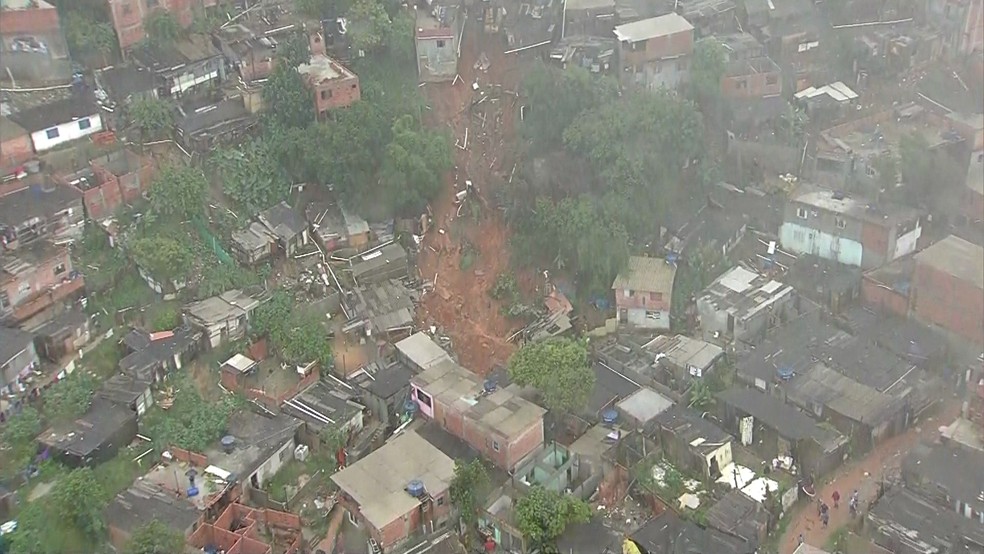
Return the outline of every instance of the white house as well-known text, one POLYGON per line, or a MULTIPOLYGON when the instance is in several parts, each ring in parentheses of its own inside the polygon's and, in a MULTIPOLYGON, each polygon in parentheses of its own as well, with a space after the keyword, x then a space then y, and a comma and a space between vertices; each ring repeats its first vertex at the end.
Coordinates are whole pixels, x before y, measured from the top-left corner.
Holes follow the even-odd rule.
POLYGON ((104 129, 99 106, 91 96, 86 94, 73 94, 71 97, 48 104, 42 105, 12 114, 8 117, 29 132, 35 152, 39 153, 56 147, 62 144, 85 137, 104 129))

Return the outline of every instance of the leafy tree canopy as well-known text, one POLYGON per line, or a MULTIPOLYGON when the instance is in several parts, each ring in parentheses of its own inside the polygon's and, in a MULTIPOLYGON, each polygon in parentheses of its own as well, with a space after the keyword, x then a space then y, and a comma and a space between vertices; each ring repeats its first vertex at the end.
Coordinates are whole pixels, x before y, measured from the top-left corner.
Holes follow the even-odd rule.
POLYGON ((175 114, 172 104, 166 99, 147 97, 135 99, 126 109, 130 121, 146 135, 151 136, 157 135, 165 131, 170 130, 174 122, 175 114))
POLYGON ((91 468, 84 468, 74 470, 58 480, 52 492, 52 499, 60 516, 71 523, 74 527, 91 537, 99 536, 104 528, 104 523, 102 511, 108 498, 105 490, 98 481, 91 468))
POLYGON ((311 58, 310 46, 307 35, 302 32, 297 32, 292 34, 284 41, 277 45, 277 53, 278 63, 282 63, 290 67, 295 68, 302 64, 309 63, 311 58))
POLYGON ((114 29, 109 22, 95 20, 89 16, 77 11, 71 11, 64 19, 65 36, 71 51, 80 57, 89 56, 98 57, 105 63, 109 56, 113 54, 117 45, 117 37, 114 29))
POLYGON ((722 44, 716 38, 708 38, 697 42, 694 49, 694 61, 692 66, 690 84, 694 98, 701 102, 705 102, 717 99, 720 95, 720 84, 726 68, 727 55, 722 44))
POLYGON ((47 392, 43 398, 44 404, 44 410, 47 417, 54 421, 63 421, 76 419, 82 415, 89 409, 96 384, 92 378, 83 372, 78 372, 61 381, 47 392))
POLYGON ((138 238, 129 244, 129 248, 136 263, 157 279, 178 280, 187 275, 190 264, 194 261, 194 253, 182 242, 166 236, 157 235, 155 236, 138 238))
POLYGON ((588 291, 607 291, 613 279, 627 264, 629 256, 628 244, 629 238, 628 232, 615 214, 624 213, 623 209, 633 209, 630 200, 624 204, 613 204, 612 216, 607 213, 607 203, 613 196, 600 203, 588 196, 566 198, 557 203, 545 198, 538 199, 534 208, 517 221, 517 235, 513 240, 513 246, 520 260, 527 263, 546 260, 548 264, 563 269, 569 269, 578 275, 580 281, 588 291))
POLYGON ((167 217, 185 219, 201 215, 204 209, 205 197, 208 185, 207 180, 200 170, 187 166, 179 166, 171 165, 163 168, 151 184, 150 191, 150 204, 152 212, 167 217))
POLYGON ((353 0, 347 14, 349 22, 349 30, 353 47, 357 50, 369 53, 379 50, 384 44, 385 40, 389 33, 392 22, 383 4, 376 0, 353 0))
POLYGON ((20 412, 10 417, 2 428, 2 436, 5 443, 12 445, 21 445, 30 444, 41 433, 41 422, 40 415, 36 409, 29 405, 24 407, 20 412))
POLYGON ((133 533, 124 550, 124 554, 170 554, 180 552, 184 547, 185 540, 183 535, 157 520, 153 520, 137 528, 133 533))
POLYGON ((297 312, 288 321, 286 326, 275 337, 275 342, 282 356, 287 362, 299 365, 305 365, 315 360, 323 368, 329 368, 332 363, 332 352, 327 330, 323 324, 320 314, 308 312, 297 312))
POLYGON ((258 307, 250 323, 251 331, 260 336, 271 336, 280 333, 285 324, 289 320, 294 304, 293 298, 289 292, 284 290, 278 290, 265 302, 258 307))
POLYGON ((467 463, 456 459, 454 473, 449 490, 451 503, 458 509, 461 517, 469 527, 477 524, 480 511, 490 483, 488 472, 481 459, 476 459, 467 463))
POLYGON ((573 67, 566 70, 542 63, 527 74, 522 84, 522 90, 528 101, 528 107, 524 112, 522 127, 523 133, 531 142, 534 151, 542 152, 561 145, 565 129, 580 115, 586 111, 600 106, 617 98, 618 92, 617 83, 612 79, 596 77, 583 68, 573 67))
POLYGON ((297 69, 286 64, 277 64, 262 91, 262 97, 265 108, 264 121, 267 127, 290 129, 294 127, 305 127, 315 119, 313 104, 313 96, 307 87, 302 76, 298 73, 297 69))
POLYGON ((182 29, 180 24, 174 14, 169 11, 162 9, 155 9, 144 19, 144 27, 147 42, 151 47, 158 48, 162 47, 177 40, 182 35, 182 29))
POLYGON ((201 452, 208 448, 214 441, 220 438, 227 428, 229 415, 239 406, 239 400, 233 396, 226 396, 217 402, 208 402, 200 396, 192 382, 185 376, 174 376, 171 381, 175 391, 174 403, 171 409, 146 420, 147 435, 153 438, 155 448, 167 448, 173 446, 184 449, 201 452))
POLYGON ((523 386, 532 386, 538 390, 542 396, 545 404, 549 409, 569 412, 583 408, 595 386, 595 375, 589 366, 587 349, 584 343, 565 338, 557 338, 544 341, 528 343, 511 356, 507 369, 513 381, 523 386))
POLYGON ((588 504, 573 496, 552 491, 538 485, 531 488, 527 495, 519 499, 516 505, 516 520, 518 528, 525 538, 536 547, 542 548, 552 546, 570 524, 587 522, 592 514, 588 504))
POLYGON ((393 139, 386 149, 379 179, 394 204, 394 211, 401 212, 419 213, 442 189, 441 174, 452 166, 450 147, 446 136, 421 128, 411 115, 404 115, 393 124, 393 139))
POLYGON ((290 177, 276 158, 276 153, 271 141, 256 139, 236 149, 223 149, 215 152, 210 161, 216 174, 221 181, 224 193, 240 205, 253 212, 265 209, 287 198, 291 184, 290 177))

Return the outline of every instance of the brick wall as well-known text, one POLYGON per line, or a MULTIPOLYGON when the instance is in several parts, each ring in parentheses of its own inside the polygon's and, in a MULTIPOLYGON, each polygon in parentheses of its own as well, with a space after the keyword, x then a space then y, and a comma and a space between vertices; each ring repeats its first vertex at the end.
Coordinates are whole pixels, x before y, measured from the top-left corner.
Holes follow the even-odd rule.
POLYGON ((902 317, 906 317, 908 313, 908 308, 909 300, 907 296, 893 289, 889 286, 881 282, 869 275, 864 275, 862 279, 861 292, 862 301, 865 306, 873 309, 881 313, 892 314, 902 317))
POLYGON ((968 281, 964 281, 924 264, 917 263, 913 278, 912 306, 914 314, 920 319, 928 323, 938 325, 976 344, 980 344, 984 335, 984 291, 968 281))
POLYGON ((7 35, 32 34, 60 33, 60 25, 57 10, 53 7, 44 8, 3 10, 3 14, 0 18, 0 34, 7 35))
POLYGON ((721 92, 723 97, 736 99, 760 98, 780 95, 782 91, 782 85, 781 72, 777 69, 773 71, 723 77, 721 81, 721 92))
POLYGON ((361 92, 358 77, 354 76, 317 82, 309 81, 309 86, 313 89, 316 112, 322 117, 332 110, 349 106, 359 100, 361 96, 361 92))
POLYGON ((33 144, 29 134, 25 134, 3 141, 0 145, 0 168, 13 168, 20 165, 34 157, 33 144))
POLYGON ((172 446, 167 449, 175 459, 182 462, 190 464, 197 467, 207 467, 209 464, 207 456, 202 454, 193 452, 173 446, 172 446))
POLYGON ((508 447, 507 464, 508 469, 513 469, 529 454, 542 446, 544 441, 544 432, 542 419, 529 428, 516 439, 511 442, 508 447))
POLYGON ((693 52, 693 31, 686 31, 670 35, 652 38, 645 42, 645 48, 638 47, 633 51, 623 43, 620 50, 624 57, 623 66, 626 67, 662 59, 688 55, 693 52))

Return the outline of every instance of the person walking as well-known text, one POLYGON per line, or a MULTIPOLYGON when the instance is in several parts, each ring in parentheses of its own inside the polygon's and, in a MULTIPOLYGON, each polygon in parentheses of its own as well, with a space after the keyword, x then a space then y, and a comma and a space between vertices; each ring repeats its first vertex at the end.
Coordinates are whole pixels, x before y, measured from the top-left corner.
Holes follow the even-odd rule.
POLYGON ((834 503, 834 507, 836 510, 839 506, 840 495, 838 491, 835 490, 832 495, 833 505, 834 503))
POLYGON ((804 537, 803 533, 800 533, 798 537, 798 544, 800 545, 804 544, 804 537))
POLYGON ((826 512, 824 512, 821 517, 823 528, 827 528, 828 527, 829 519, 829 514, 826 512))

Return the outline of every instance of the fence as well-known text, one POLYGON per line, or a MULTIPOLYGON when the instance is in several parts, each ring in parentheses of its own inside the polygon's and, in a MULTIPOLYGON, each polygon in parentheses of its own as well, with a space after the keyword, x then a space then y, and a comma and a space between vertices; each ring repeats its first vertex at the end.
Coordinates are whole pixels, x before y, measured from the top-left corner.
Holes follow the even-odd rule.
POLYGON ((194 218, 192 222, 205 244, 211 248, 221 263, 226 264, 235 264, 233 258, 225 251, 220 242, 207 228, 203 221, 198 218, 194 218))

